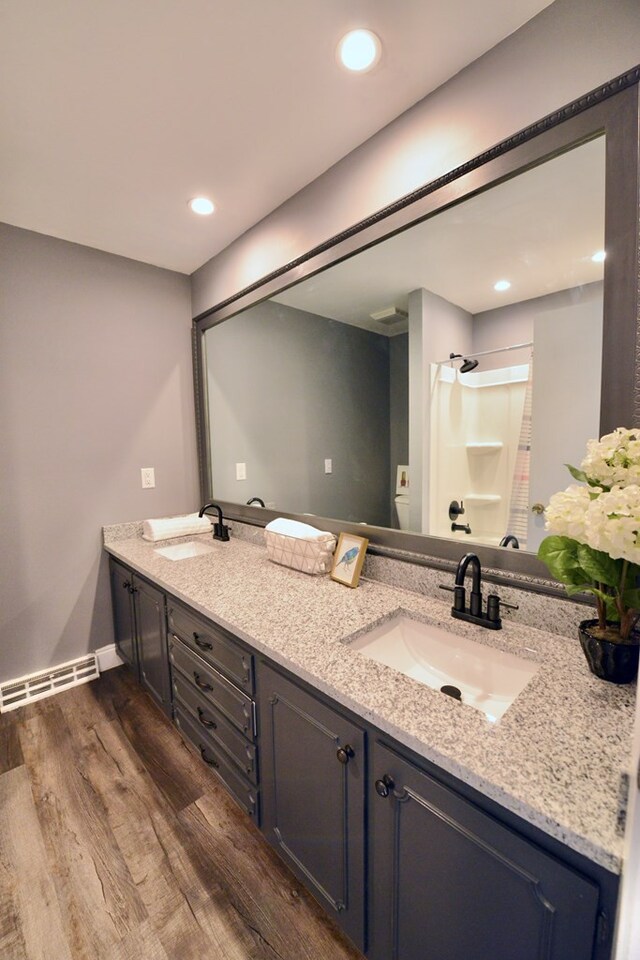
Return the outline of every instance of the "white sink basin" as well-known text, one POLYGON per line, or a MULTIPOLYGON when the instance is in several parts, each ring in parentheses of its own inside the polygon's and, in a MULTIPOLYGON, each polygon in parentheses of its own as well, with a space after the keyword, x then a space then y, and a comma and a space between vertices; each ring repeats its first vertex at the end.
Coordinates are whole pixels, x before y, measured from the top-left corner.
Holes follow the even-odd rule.
POLYGON ((413 619, 405 615, 397 615, 351 642, 349 646, 370 658, 384 664, 437 690, 448 684, 460 691, 462 702, 479 709, 493 722, 500 718, 539 669, 538 664, 450 632, 437 626, 413 619))
POLYGON ((154 552, 161 556, 173 561, 190 558, 206 554, 215 549, 213 545, 195 541, 191 541, 168 546, 155 548, 154 552))

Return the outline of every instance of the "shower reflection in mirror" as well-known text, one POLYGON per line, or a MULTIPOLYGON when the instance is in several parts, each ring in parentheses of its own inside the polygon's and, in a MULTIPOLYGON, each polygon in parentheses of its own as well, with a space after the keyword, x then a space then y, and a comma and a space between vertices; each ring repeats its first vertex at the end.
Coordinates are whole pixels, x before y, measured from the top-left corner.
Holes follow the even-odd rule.
POLYGON ((532 341, 466 356, 452 353, 448 360, 433 364, 430 406, 431 430, 430 470, 430 531, 436 535, 466 533, 465 524, 450 523, 451 505, 444 517, 438 516, 449 500, 450 489, 463 489, 468 512, 467 527, 473 522, 474 541, 498 545, 508 534, 526 549, 528 540, 528 509, 530 472, 532 386, 533 375, 532 341), (526 362, 506 362, 504 355, 526 358, 526 362))

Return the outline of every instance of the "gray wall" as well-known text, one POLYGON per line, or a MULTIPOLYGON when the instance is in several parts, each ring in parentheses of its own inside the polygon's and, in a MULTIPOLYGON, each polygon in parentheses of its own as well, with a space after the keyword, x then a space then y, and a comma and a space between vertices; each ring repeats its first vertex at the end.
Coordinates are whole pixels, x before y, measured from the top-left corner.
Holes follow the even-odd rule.
POLYGON ((602 83, 637 64, 640 57, 640 18, 637 0, 557 0, 550 7, 382 130, 254 227, 194 274, 192 288, 194 316, 199 314, 275 268, 286 263, 425 182, 453 168, 602 83))
MULTIPOLYGON (((573 308, 579 317, 584 310, 585 318, 591 319, 594 305, 599 314, 600 326, 602 326, 604 281, 597 281, 569 289, 518 302, 476 314, 473 318, 473 351, 477 352, 534 341, 535 320, 541 316, 560 315, 565 308, 573 308)), ((480 359, 480 369, 492 369, 530 362, 531 350, 525 349, 496 354, 480 359)), ((568 363, 568 357, 562 356, 563 360, 568 363)))
POLYGON ((206 335, 209 403, 213 458, 213 489, 215 498, 241 503, 256 495, 284 512, 302 512, 373 524, 389 525, 389 350, 387 337, 277 303, 265 302, 209 330, 206 335), (236 481, 235 463, 246 463, 247 480, 236 481), (324 458, 332 459, 333 473, 324 474, 324 458))
POLYGON ((101 558, 101 528, 103 524, 194 510, 198 504, 192 377, 190 362, 190 299, 188 277, 5 225, 0 225, 0 287, 2 291, 0 330, 0 431, 2 458, 0 509, 0 679, 6 680, 80 656, 113 641, 105 562, 101 558), (156 490, 141 490, 141 466, 156 467, 156 490))

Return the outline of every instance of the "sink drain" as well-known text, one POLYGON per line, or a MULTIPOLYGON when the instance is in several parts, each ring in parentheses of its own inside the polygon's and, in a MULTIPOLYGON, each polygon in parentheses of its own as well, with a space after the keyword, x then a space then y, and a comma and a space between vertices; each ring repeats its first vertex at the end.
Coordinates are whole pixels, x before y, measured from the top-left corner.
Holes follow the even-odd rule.
POLYGON ((463 700, 462 699, 461 690, 455 686, 446 684, 448 685, 443 685, 440 689, 440 691, 453 698, 459 701, 463 700))

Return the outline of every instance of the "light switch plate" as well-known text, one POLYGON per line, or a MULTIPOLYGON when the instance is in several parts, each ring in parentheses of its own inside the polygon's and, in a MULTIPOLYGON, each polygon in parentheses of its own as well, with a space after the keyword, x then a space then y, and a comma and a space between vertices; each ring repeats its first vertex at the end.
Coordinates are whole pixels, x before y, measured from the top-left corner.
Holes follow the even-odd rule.
POLYGON ((247 479, 246 468, 246 463, 236 463, 236 480, 240 481, 247 479))
POLYGON ((324 470, 325 474, 331 474, 332 472, 332 459, 328 458, 327 457, 324 461, 324 470))

